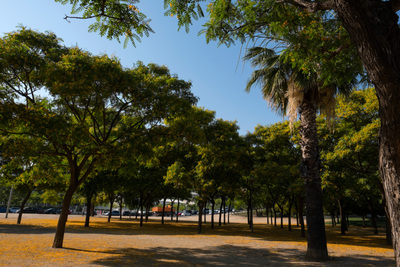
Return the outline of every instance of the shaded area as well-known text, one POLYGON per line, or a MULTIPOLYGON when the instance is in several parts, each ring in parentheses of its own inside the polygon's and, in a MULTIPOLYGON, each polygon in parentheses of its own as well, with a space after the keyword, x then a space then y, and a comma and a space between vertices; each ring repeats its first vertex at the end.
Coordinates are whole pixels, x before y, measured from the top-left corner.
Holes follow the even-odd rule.
POLYGON ((394 266, 395 262, 379 256, 358 256, 336 258, 332 258, 327 262, 309 262, 304 259, 304 250, 292 249, 284 249, 284 253, 280 253, 280 249, 273 250, 261 248, 256 249, 239 246, 226 245, 224 246, 211 247, 202 249, 189 249, 185 248, 173 249, 162 247, 156 247, 149 249, 139 249, 127 248, 116 250, 105 251, 103 252, 114 255, 90 262, 93 264, 104 266, 173 266, 264 266, 379 266, 394 266))

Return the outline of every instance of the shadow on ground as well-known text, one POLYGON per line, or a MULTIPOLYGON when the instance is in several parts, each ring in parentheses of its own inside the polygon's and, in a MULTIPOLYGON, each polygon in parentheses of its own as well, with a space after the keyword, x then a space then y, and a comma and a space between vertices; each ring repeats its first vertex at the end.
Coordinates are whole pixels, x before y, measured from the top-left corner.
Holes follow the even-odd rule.
MULTIPOLYGON (((285 249, 285 253, 281 253, 278 249, 274 250, 261 248, 256 249, 238 246, 226 245, 200 249, 191 249, 185 248, 175 249, 171 249, 163 247, 157 247, 149 249, 138 249, 128 248, 104 251, 102 252, 113 255, 91 262, 90 264, 105 266, 342 266, 395 266, 394 260, 375 256, 363 256, 357 257, 357 255, 350 257, 331 258, 328 262, 308 262, 304 257, 304 251, 295 249, 285 249)), ((81 250, 90 253, 90 250, 81 250)), ((97 253, 99 251, 91 251, 97 253)))

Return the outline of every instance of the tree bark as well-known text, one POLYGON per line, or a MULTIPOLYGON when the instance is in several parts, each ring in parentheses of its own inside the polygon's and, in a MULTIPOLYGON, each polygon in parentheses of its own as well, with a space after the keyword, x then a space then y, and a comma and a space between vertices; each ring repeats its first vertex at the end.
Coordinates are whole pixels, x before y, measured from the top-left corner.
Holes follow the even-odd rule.
POLYGON ((92 205, 91 201, 92 199, 92 195, 87 197, 87 207, 85 221, 84 227, 89 227, 90 217, 90 216, 92 212, 92 205))
POLYGON ((74 193, 76 190, 78 186, 70 185, 66 192, 64 196, 63 203, 57 226, 56 232, 52 248, 62 248, 63 246, 63 242, 66 224, 68 217, 70 204, 74 193))
POLYGON ((400 144, 400 135, 399 118, 398 113, 400 109, 400 30, 398 26, 398 16, 391 6, 391 1, 359 0, 348 1, 344 0, 337 0, 335 9, 343 23, 358 51, 361 60, 366 70, 371 81, 375 86, 379 102, 379 111, 381 122, 381 127, 379 135, 379 158, 380 172, 390 217, 392 229, 392 237, 397 265, 400 266, 400 144))
POLYGON ((220 206, 220 207, 219 211, 220 209, 219 216, 219 226, 223 225, 222 224, 222 212, 224 200, 222 199, 220 206))
POLYGON ((164 224, 165 208, 166 202, 166 198, 164 198, 163 201, 162 213, 161 224, 164 224))
POLYGON ((114 202, 114 196, 110 197, 109 196, 110 206, 108 217, 107 222, 110 222, 112 214, 112 210, 114 202))
POLYGON ((23 200, 21 204, 19 213, 17 221, 17 224, 21 224, 22 216, 24 207, 28 200, 33 190, 29 190, 29 191, 23 200))
POLYGON ((202 219, 203 209, 205 205, 203 201, 200 200, 199 202, 199 206, 198 223, 198 227, 197 232, 199 235, 202 231, 202 219))
MULTIPOLYGON (((178 197, 177 211, 179 211, 180 207, 180 200, 178 197)), ((176 222, 178 222, 178 217, 179 217, 177 214, 176 218, 176 222)))
POLYGON ((320 161, 318 147, 318 139, 316 119, 318 87, 311 85, 308 87, 304 88, 303 100, 299 107, 300 119, 300 135, 301 137, 300 144, 302 152, 302 169, 301 174, 305 182, 307 217, 307 251, 306 256, 310 259, 320 261, 328 260, 328 254, 324 219, 322 199, 321 180, 319 173, 320 167, 320 161))
POLYGON ((211 229, 214 229, 214 214, 215 202, 214 198, 212 198, 211 205, 211 210, 212 208, 211 213, 211 229))

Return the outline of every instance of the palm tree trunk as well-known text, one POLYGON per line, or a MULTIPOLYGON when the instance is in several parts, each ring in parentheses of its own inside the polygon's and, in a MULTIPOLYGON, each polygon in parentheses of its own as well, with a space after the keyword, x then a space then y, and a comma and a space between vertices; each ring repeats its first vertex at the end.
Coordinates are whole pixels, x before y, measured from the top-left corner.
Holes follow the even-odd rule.
POLYGON ((328 259, 328 254, 326 237, 324 219, 322 200, 321 179, 319 174, 320 162, 318 147, 318 140, 316 118, 316 105, 318 90, 318 88, 314 86, 309 87, 304 89, 304 93, 303 100, 299 108, 300 118, 300 131, 301 139, 300 144, 302 152, 302 169, 301 174, 305 182, 307 217, 307 257, 313 260, 323 261, 328 259))

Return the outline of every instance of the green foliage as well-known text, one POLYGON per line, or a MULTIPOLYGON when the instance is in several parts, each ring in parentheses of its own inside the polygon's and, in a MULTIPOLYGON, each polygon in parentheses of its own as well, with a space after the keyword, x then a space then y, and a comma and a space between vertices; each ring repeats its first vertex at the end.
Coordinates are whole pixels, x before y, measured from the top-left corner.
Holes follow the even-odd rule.
POLYGON ((121 38, 124 38, 124 48, 129 41, 135 46, 135 41, 139 42, 144 35, 148 37, 150 33, 154 32, 149 25, 151 20, 147 19, 145 15, 141 12, 137 6, 138 0, 109 0, 105 1, 101 0, 54 0, 63 4, 72 4, 72 14, 80 14, 80 16, 66 16, 65 19, 93 19, 96 21, 89 26, 89 32, 99 32, 101 36, 105 36, 109 39, 116 39, 119 43, 121 38))
POLYGON ((347 97, 341 95, 337 98, 335 126, 335 131, 331 131, 321 122, 320 134, 323 138, 321 144, 322 149, 321 153, 321 157, 323 161, 324 171, 322 177, 322 183, 324 190, 327 194, 339 199, 345 199, 357 204, 355 211, 362 210, 360 207, 371 205, 372 202, 379 204, 381 201, 382 186, 379 175, 378 162, 378 134, 380 126, 380 121, 378 117, 378 102, 374 88, 369 88, 364 90, 355 91, 347 97))

